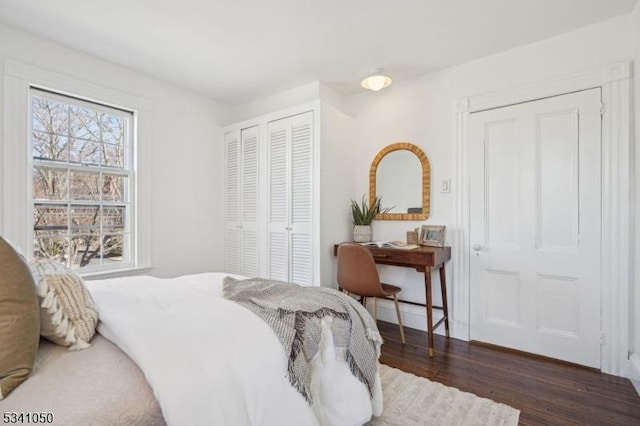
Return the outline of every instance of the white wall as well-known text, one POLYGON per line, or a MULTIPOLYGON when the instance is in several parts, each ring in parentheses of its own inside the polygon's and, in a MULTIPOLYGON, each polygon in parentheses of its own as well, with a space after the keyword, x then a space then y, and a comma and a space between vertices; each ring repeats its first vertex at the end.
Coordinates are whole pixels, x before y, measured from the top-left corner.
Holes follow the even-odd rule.
MULTIPOLYGON (((432 181, 430 218, 425 222, 375 221, 373 230, 375 239, 403 239, 406 231, 424 223, 446 225, 451 236, 455 213, 454 138, 453 103, 460 98, 476 95, 596 68, 632 58, 631 29, 631 17, 627 15, 556 37, 410 80, 396 83, 379 92, 365 92, 349 97, 348 101, 357 125, 358 143, 354 160, 354 169, 357 182, 354 198, 368 192, 368 171, 371 161, 381 148, 396 141, 408 141, 420 146, 430 159, 432 181), (444 195, 438 191, 441 179, 452 179, 452 192, 444 195)), ((414 270, 385 266, 381 271, 383 281, 403 287, 402 298, 424 303, 423 277, 414 270)), ((406 325, 426 329, 423 308, 406 305, 404 309, 406 325)), ((450 309, 457 283, 449 282, 449 298, 450 309)), ((380 312, 381 317, 393 321, 395 314, 390 310, 380 312)), ((447 274, 449 281, 452 275, 448 264, 447 274)), ((434 293, 440 293, 436 286, 434 293)))
POLYGON ((631 16, 632 27, 634 70, 634 96, 635 124, 634 128, 635 138, 635 209, 632 217, 635 227, 635 253, 634 269, 632 272, 632 282, 635 282, 632 295, 631 302, 633 306, 630 322, 631 339, 630 346, 632 354, 631 357, 632 362, 631 377, 638 393, 640 393, 640 216, 640 97, 640 3, 637 3, 631 16))
POLYGON ((228 125, 233 124, 297 106, 320 99, 320 87, 321 83, 315 82, 309 84, 250 101, 242 104, 230 106, 227 119, 223 125, 228 125))
MULTIPOLYGON (((145 167, 152 167, 152 274, 160 276, 171 276, 185 273, 221 269, 223 265, 223 208, 223 161, 220 123, 226 120, 226 112, 216 103, 204 97, 65 47, 35 36, 0 25, 0 62, 10 58, 45 70, 135 96, 147 99, 151 106, 151 140, 140 141, 148 152, 152 152, 152 158, 140 158, 145 167)), ((0 103, 0 121, 4 116, 3 105, 0 103)), ((7 141, 7 143, 26 143, 26 141, 7 141)), ((17 157, 14 161, 27 161, 17 157)))
POLYGON ((353 173, 353 160, 357 155, 355 150, 356 144, 355 122, 353 118, 344 112, 330 104, 323 102, 321 108, 321 115, 320 178, 321 182, 320 193, 320 231, 321 285, 337 288, 336 275, 337 271, 333 251, 334 244, 351 240, 352 233, 350 201, 355 191, 355 181, 353 173))

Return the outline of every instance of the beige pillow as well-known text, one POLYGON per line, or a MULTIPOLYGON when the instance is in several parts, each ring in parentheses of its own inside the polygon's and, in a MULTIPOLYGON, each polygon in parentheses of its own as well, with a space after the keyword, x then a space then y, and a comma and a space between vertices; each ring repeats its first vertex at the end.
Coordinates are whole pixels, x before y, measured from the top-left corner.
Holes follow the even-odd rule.
POLYGON ((94 335, 98 320, 98 313, 97 308, 86 287, 81 277, 72 270, 58 262, 46 259, 38 259, 31 261, 30 265, 36 285, 38 297, 40 301, 41 335, 54 343, 64 346, 70 346, 69 350, 81 350, 90 346, 89 342, 94 335))
POLYGON ((38 302, 33 279, 26 263, 23 259, 5 240, 0 237, 0 400, 7 397, 15 388, 28 378, 33 366, 38 348, 40 325, 38 302))

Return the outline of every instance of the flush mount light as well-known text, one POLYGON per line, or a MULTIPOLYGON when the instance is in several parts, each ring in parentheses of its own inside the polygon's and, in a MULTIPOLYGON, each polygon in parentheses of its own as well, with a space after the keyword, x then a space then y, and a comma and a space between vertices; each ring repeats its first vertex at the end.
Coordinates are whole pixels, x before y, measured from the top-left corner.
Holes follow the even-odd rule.
POLYGON ((390 85, 392 81, 392 79, 382 73, 382 69, 378 68, 370 75, 361 81, 361 86, 366 89, 374 91, 378 91, 390 85))

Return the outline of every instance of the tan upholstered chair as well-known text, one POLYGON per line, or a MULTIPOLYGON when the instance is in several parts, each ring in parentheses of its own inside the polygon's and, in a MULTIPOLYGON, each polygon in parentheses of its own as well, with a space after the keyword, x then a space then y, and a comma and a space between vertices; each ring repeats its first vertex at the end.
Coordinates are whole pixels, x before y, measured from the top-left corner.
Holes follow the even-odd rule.
POLYGON ((377 298, 388 298, 392 295, 394 302, 403 345, 405 341, 403 326, 400 313, 397 294, 401 291, 401 288, 380 282, 379 275, 372 254, 367 248, 355 243, 343 243, 338 248, 338 256, 337 281, 340 288, 349 293, 361 297, 362 304, 366 306, 366 298, 373 297, 374 319, 377 320, 377 298))

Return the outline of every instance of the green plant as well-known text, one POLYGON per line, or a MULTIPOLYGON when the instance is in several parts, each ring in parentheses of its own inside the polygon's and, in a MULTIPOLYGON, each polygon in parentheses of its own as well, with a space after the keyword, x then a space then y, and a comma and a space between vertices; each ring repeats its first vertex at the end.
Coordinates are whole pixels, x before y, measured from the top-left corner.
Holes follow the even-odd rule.
POLYGON ((351 200, 351 208, 354 225, 370 225, 376 214, 381 213, 386 213, 393 207, 389 208, 381 209, 381 197, 376 197, 370 205, 366 199, 366 195, 363 195, 360 205, 357 201, 351 200))

